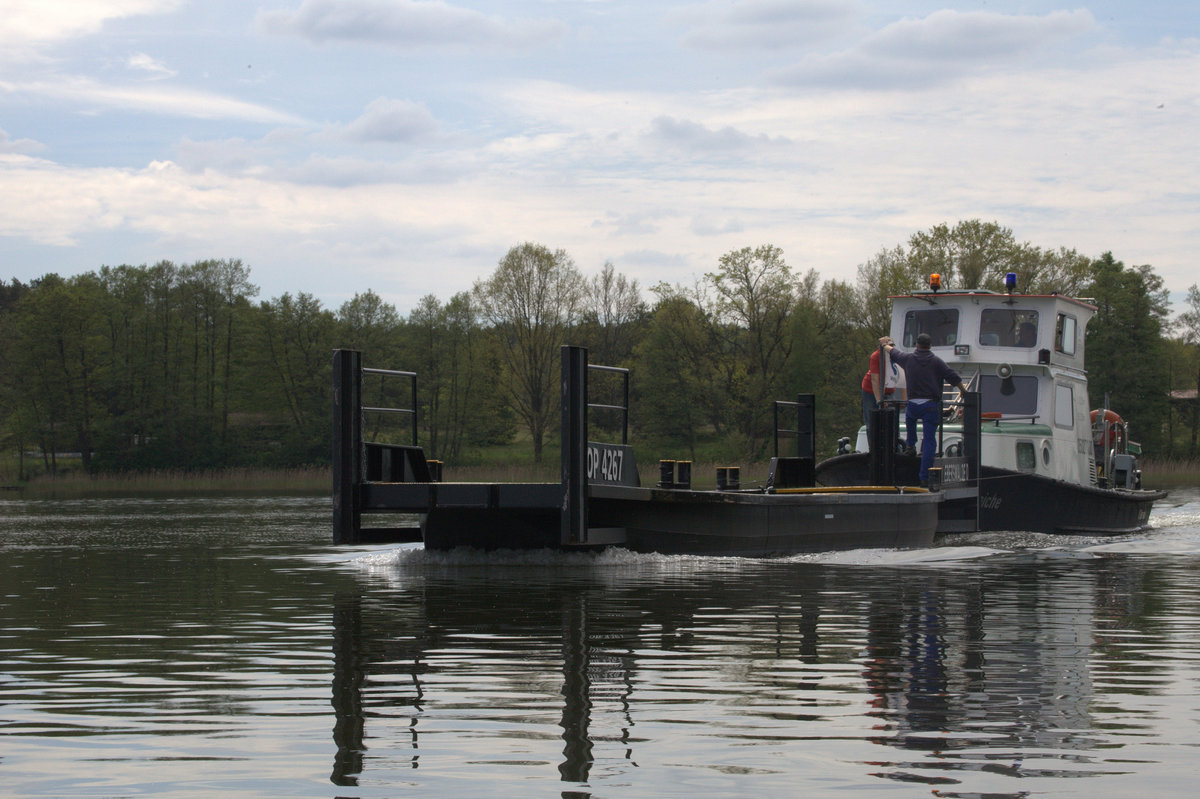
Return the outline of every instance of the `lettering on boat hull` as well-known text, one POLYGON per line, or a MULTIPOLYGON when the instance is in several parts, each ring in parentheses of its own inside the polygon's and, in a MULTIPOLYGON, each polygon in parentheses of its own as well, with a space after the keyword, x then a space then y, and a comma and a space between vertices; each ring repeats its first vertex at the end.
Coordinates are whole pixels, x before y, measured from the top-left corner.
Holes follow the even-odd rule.
POLYGON ((588 442, 587 449, 587 481, 591 483, 638 486, 638 479, 635 463, 630 446, 624 445, 616 445, 588 442))

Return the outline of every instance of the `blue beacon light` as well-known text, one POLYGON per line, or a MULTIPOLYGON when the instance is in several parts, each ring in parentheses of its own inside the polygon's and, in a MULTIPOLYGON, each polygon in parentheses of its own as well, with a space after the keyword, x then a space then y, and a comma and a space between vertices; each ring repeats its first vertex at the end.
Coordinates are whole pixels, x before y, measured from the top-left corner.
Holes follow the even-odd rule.
POLYGON ((1017 279, 1015 272, 1008 272, 1005 276, 1005 285, 1007 290, 1010 294, 1016 289, 1017 279))

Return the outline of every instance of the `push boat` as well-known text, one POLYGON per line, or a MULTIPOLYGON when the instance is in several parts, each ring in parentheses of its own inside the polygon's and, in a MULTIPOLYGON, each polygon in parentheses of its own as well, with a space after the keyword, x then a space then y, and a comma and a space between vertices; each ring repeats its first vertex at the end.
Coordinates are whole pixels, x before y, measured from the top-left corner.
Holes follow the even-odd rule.
POLYGON ((738 467, 717 470, 716 489, 693 488, 690 461, 660 460, 657 483, 643 486, 628 438, 628 369, 588 364, 586 348, 562 347, 561 481, 540 483, 491 483, 442 481, 443 466, 418 445, 416 375, 410 372, 363 367, 357 350, 334 351, 333 543, 419 542, 432 551, 458 548, 592 550, 610 547, 668 554, 759 556, 866 548, 914 548, 931 546, 942 522, 939 507, 949 496, 975 497, 974 470, 963 468, 960 483, 937 492, 885 482, 818 486, 815 481, 815 401, 811 394, 775 404, 775 454, 760 485, 745 485, 738 467), (362 402, 364 376, 410 380, 411 408, 368 406, 362 402), (364 440, 364 417, 377 413, 407 413, 412 421, 410 443, 386 443, 364 440), (623 381, 622 405, 588 402, 588 375, 600 370, 623 381), (620 414, 620 443, 590 440, 588 413, 597 410, 620 414), (779 456, 780 437, 795 440, 795 455, 779 456))
MULTIPOLYGON (((978 487, 978 529, 1073 534, 1120 534, 1146 527, 1153 504, 1167 493, 1142 488, 1138 458, 1140 446, 1129 438, 1129 424, 1110 408, 1089 410, 1087 375, 1084 365, 1085 328, 1098 309, 1084 300, 1058 295, 1028 295, 1015 293, 1015 276, 1009 273, 1005 293, 986 290, 940 290, 935 274, 928 289, 893 297, 891 336, 906 351, 914 349, 918 334, 930 334, 933 349, 981 399, 980 476, 978 487)), ((871 433, 888 447, 895 442, 874 429, 898 424, 890 417, 882 423, 876 415, 871 430, 860 428, 855 448, 817 464, 816 481, 826 486, 851 485, 864 478, 870 467, 871 433)), ((959 453, 963 437, 961 423, 944 410, 938 445, 938 460, 959 453)), ((918 485, 919 456, 897 454, 894 463, 896 485, 918 485)), ((883 414, 894 413, 903 429, 903 411, 898 404, 883 414)), ((953 514, 953 502, 942 506, 943 515, 953 514)))

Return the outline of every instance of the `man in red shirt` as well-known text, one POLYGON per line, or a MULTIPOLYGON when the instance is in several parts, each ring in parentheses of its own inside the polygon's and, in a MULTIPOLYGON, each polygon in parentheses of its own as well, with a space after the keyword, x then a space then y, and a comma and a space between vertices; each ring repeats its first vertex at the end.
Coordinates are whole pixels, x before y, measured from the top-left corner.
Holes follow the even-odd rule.
MULTIPOLYGON (((885 380, 881 380, 880 371, 880 352, 878 348, 871 352, 869 360, 869 368, 862 381, 862 408, 864 425, 868 425, 870 412, 876 409, 883 400, 905 400, 904 375, 895 363, 889 363, 889 374, 885 380)), ((893 345, 891 337, 885 337, 886 343, 893 345)))

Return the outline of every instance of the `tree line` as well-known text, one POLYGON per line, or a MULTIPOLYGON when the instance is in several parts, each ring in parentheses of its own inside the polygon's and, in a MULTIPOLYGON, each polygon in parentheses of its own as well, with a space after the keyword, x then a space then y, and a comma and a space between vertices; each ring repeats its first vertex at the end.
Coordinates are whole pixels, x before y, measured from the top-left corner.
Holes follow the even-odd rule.
MULTIPOLYGON (((1089 297, 1100 308, 1086 340, 1093 408, 1107 395, 1151 453, 1196 456, 1196 402, 1170 404, 1170 389, 1195 389, 1200 381, 1200 294, 1193 285, 1188 306, 1172 329, 1166 290, 1152 267, 1017 242, 1008 228, 972 219, 915 233, 906 244, 882 250, 858 268, 856 281, 823 279, 814 271, 798 272, 775 245, 748 247, 723 254, 711 270, 686 285, 657 284, 644 289, 608 263, 588 277, 565 252, 529 242, 512 247, 488 276, 447 300, 428 294, 405 316, 369 289, 333 310, 303 291, 260 301, 248 266, 235 259, 109 267, 67 278, 50 273, 28 284, 0 282, 0 445, 16 458, 20 474, 80 467, 88 472, 322 465, 330 462, 331 350, 360 349, 365 365, 417 372, 420 443, 447 463, 470 463, 494 447, 520 439, 538 461, 557 436, 560 344, 588 346, 591 362, 631 368, 632 436, 643 457, 754 460, 769 454, 773 434, 772 401, 811 391, 818 396, 818 446, 825 452, 860 424, 859 387, 869 353, 890 322, 889 296, 925 286, 929 273, 941 273, 944 286, 1002 289, 1005 272, 1016 272, 1021 291, 1089 297)), ((364 384, 364 402, 406 407, 408 387, 373 377, 364 384)), ((371 419, 367 434, 382 437, 401 435, 394 422, 371 419)), ((593 402, 617 388, 595 377, 593 402)), ((592 425, 615 430, 616 421, 598 413, 592 425)))

